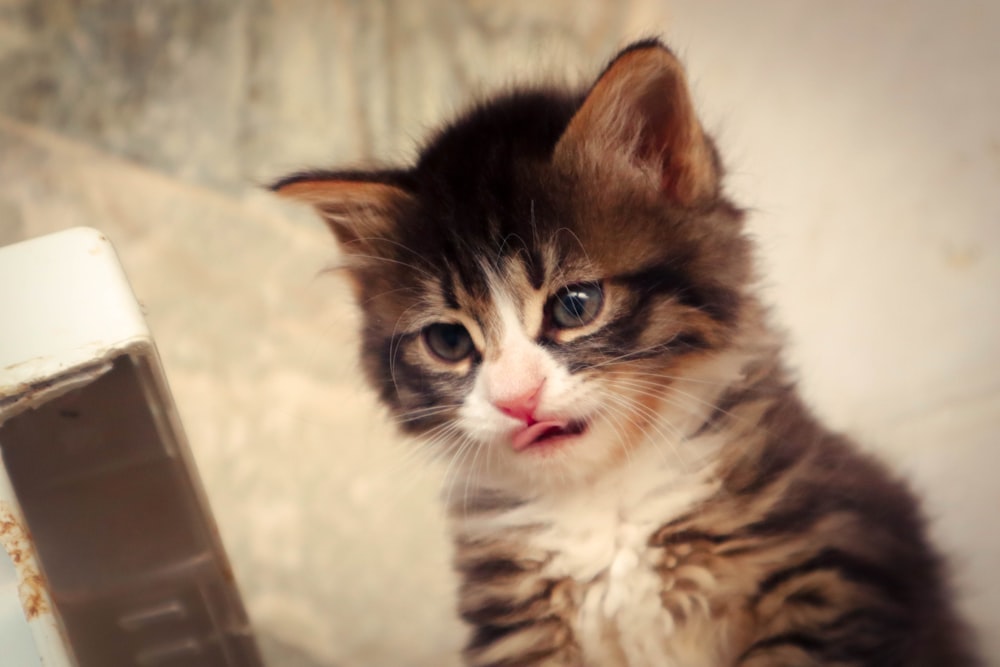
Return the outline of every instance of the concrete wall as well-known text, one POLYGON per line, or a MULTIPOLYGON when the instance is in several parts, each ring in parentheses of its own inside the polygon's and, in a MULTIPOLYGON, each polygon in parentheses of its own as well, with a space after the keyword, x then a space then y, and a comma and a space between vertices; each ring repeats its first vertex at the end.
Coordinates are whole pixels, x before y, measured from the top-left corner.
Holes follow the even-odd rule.
MULTIPOLYGON (((754 210, 751 224, 767 274, 764 288, 790 338, 790 354, 810 400, 831 423, 858 436, 907 474, 926 495, 936 534, 953 554, 966 606, 984 631, 1000 628, 1000 538, 997 533, 1000 408, 1000 75, 1000 5, 992 2, 786 1, 468 2, 128 1, 4 0, 0 2, 0 244, 82 223, 103 228, 116 244, 148 315, 251 612, 275 664, 451 665, 462 635, 453 615, 446 537, 434 498, 440 472, 414 459, 394 437, 357 377, 353 315, 343 285, 319 272, 336 254, 319 222, 255 189, 256 183, 300 166, 406 159, 428 127, 479 93, 537 73, 583 81, 631 37, 663 33, 686 59, 708 127, 716 133, 731 170, 731 191, 754 210)), ((992 658, 1000 664, 1000 634, 984 633, 992 658)))

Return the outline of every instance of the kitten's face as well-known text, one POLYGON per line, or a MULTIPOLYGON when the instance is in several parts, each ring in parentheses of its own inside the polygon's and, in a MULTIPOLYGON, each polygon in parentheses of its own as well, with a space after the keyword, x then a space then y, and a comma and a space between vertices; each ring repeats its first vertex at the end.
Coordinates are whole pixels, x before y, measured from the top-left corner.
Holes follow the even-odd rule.
POLYGON ((690 377, 722 351, 738 327, 749 261, 736 210, 719 195, 719 165, 690 108, 679 65, 661 46, 648 46, 624 52, 607 70, 586 98, 550 93, 522 93, 482 106, 438 135, 413 169, 393 172, 308 174, 287 179, 277 189, 318 205, 341 241, 364 317, 363 356, 368 376, 405 431, 418 435, 481 480, 500 486, 583 480, 627 458, 649 438, 677 442, 695 404, 677 380, 690 377))

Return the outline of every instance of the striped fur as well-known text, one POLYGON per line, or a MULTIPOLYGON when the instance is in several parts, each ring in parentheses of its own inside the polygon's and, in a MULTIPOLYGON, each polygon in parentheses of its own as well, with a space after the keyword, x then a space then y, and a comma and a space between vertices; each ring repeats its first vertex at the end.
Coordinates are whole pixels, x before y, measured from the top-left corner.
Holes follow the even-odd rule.
POLYGON ((454 529, 461 615, 472 627, 465 660, 471 666, 706 667, 818 666, 863 667, 964 667, 978 664, 949 596, 941 561, 928 543, 917 503, 903 484, 842 437, 825 429, 801 402, 780 360, 780 347, 753 292, 752 250, 742 230, 743 212, 724 197, 722 163, 696 117, 678 60, 658 42, 646 40, 621 52, 586 93, 524 88, 480 105, 436 135, 410 168, 379 171, 312 171, 276 182, 275 191, 313 204, 337 235, 363 316, 362 357, 368 378, 405 431, 448 462, 446 501, 454 529), (537 399, 537 422, 557 424, 555 444, 521 449, 514 445, 524 424, 501 408, 501 397, 527 393, 537 399), (600 286, 601 306, 594 318, 566 328, 554 316, 559 295, 572 285, 600 286), (468 354, 448 361, 427 337, 442 323, 471 339, 468 354))

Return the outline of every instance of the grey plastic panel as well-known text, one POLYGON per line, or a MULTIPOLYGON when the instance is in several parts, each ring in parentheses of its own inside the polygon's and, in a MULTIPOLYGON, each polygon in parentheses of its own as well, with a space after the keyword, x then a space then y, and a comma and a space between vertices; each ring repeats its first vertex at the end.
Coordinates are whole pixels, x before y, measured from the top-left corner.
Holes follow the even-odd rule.
POLYGON ((262 664, 229 567, 194 471, 171 423, 158 407, 170 399, 150 365, 156 360, 120 356, 109 371, 85 385, 8 419, 0 427, 0 452, 34 542, 50 594, 80 667, 255 667, 262 664))

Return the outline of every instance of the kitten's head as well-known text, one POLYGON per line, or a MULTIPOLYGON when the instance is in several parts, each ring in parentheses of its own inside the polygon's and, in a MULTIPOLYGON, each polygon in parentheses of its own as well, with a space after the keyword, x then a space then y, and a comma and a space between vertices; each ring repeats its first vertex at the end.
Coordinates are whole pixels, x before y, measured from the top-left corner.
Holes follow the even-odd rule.
POLYGON ((521 90, 480 105, 440 132, 425 148, 415 166, 399 170, 310 172, 290 176, 273 186, 278 193, 314 204, 339 240, 364 318, 362 357, 368 377, 406 432, 422 436, 492 485, 554 484, 585 479, 621 462, 650 438, 677 442, 683 434, 678 414, 698 411, 697 397, 684 383, 723 354, 740 328, 751 267, 739 211, 721 195, 719 161, 695 114, 680 63, 660 42, 646 41, 620 52, 585 94, 547 90, 521 90))

